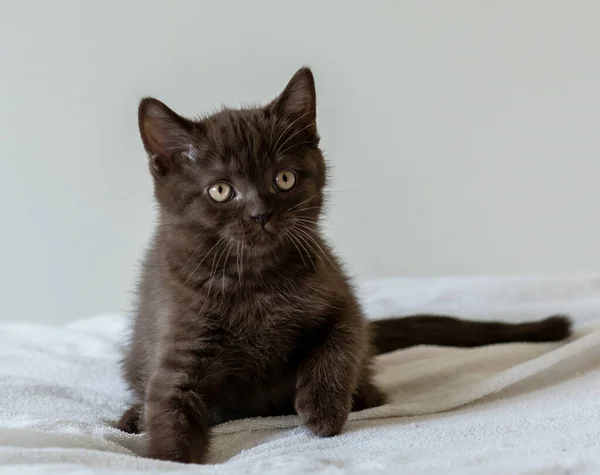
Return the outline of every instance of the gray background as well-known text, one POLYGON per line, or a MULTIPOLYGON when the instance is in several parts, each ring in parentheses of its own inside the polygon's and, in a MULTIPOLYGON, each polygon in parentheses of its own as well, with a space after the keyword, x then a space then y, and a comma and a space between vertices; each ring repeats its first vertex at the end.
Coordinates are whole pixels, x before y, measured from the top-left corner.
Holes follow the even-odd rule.
POLYGON ((107 0, 103 2, 0 0, 0 213, 0 288, 2 303, 1 319, 64 321, 101 312, 128 310, 137 263, 153 223, 152 189, 136 125, 136 102, 146 94, 157 96, 182 114, 192 115, 221 105, 267 100, 276 95, 299 66, 309 63, 316 76, 319 99, 319 126, 334 173, 327 230, 355 276, 556 273, 597 270, 600 266, 600 226, 596 217, 600 163, 600 1, 445 1, 189 1, 107 0))

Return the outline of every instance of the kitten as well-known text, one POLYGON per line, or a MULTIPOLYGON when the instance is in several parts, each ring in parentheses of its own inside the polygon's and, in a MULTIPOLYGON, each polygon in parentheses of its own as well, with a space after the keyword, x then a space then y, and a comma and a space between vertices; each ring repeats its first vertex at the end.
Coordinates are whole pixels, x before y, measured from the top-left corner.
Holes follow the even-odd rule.
POLYGON ((326 182, 326 166, 318 145, 315 86, 310 69, 299 69, 279 96, 265 107, 223 110, 200 120, 185 119, 154 98, 143 99, 139 107, 139 128, 149 161, 159 213, 157 228, 143 265, 132 337, 123 363, 125 376, 137 400, 123 416, 118 427, 129 432, 147 431, 149 457, 180 462, 204 462, 209 445, 209 427, 231 419, 296 413, 310 430, 323 437, 339 434, 350 412, 383 404, 384 396, 372 382, 371 359, 376 354, 419 344, 470 346, 516 341, 556 341, 569 336, 570 322, 562 316, 524 324, 470 322, 443 316, 422 316, 367 322, 342 267, 321 235, 319 224, 326 182))

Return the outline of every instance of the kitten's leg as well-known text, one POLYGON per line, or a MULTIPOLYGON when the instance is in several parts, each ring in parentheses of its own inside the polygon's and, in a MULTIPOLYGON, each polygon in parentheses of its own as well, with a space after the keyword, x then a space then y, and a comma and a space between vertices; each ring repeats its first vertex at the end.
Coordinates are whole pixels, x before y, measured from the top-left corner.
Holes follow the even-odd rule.
POLYGON ((324 340, 310 352, 306 359, 301 363, 298 370, 295 407, 304 424, 317 435, 326 437, 338 434, 346 421, 352 406, 352 398, 358 384, 361 362, 365 355, 366 343, 362 338, 366 334, 361 327, 361 323, 356 321, 354 325, 342 323, 326 330, 327 334, 324 340))
POLYGON ((186 333, 171 337, 170 341, 162 343, 160 352, 162 356, 155 370, 151 376, 146 395, 144 421, 144 427, 148 434, 148 454, 150 458, 188 463, 204 463, 208 451, 211 395, 215 394, 224 375, 229 373, 224 365, 225 358, 219 353, 222 349, 209 334, 190 335, 187 327, 182 327, 186 333))
POLYGON ((201 390, 190 373, 184 369, 171 366, 173 363, 168 356, 152 377, 148 388, 145 406, 144 422, 148 437, 148 454, 150 458, 186 463, 194 461, 203 462, 207 451, 209 439, 208 428, 204 419, 207 409, 201 394, 201 390))

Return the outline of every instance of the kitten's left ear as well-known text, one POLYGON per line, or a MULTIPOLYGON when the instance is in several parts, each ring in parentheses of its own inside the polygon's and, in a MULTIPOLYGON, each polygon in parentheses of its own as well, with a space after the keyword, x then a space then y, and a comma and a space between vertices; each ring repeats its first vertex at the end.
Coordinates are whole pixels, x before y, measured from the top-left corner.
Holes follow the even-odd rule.
POLYGON ((284 90, 270 105, 276 113, 285 117, 291 121, 295 121, 295 128, 302 129, 317 136, 316 119, 316 94, 314 78, 312 72, 307 66, 297 71, 288 83, 284 90))

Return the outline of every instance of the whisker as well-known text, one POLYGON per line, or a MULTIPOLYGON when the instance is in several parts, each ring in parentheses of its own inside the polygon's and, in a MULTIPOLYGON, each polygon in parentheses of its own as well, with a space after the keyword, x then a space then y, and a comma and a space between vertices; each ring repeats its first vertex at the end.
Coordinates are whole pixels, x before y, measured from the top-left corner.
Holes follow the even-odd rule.
POLYGON ((320 193, 316 193, 292 207, 286 210, 288 212, 293 210, 305 203, 312 199, 320 193))
POLYGON ((183 288, 200 267, 206 258, 215 247, 220 244, 224 237, 221 237, 209 250, 195 267, 193 271, 189 274, 185 281, 183 282, 182 286, 183 288))
MULTIPOLYGON (((301 240, 314 254, 324 267, 327 273, 329 274, 328 270, 327 272, 327 267, 320 254, 313 244, 306 238, 304 233, 300 234, 296 234, 297 238, 301 240)), ((311 257, 311 261, 315 270, 317 269, 313 259, 311 257)), ((297 229, 298 233, 300 233, 300 229, 297 229)))
POLYGON ((238 284, 241 285, 241 281, 240 262, 241 253, 240 251, 242 243, 241 241, 237 243, 236 250, 236 267, 238 275, 238 284))
POLYGON ((294 221, 295 223, 299 223, 303 225, 308 227, 312 231, 320 231, 321 222, 317 221, 305 220, 301 218, 295 218, 294 221))
POLYGON ((306 253, 307 256, 311 262, 313 268, 316 270, 316 265, 313 259, 309 250, 313 250, 312 249, 309 242, 308 244, 305 239, 301 240, 301 236, 295 236, 298 241, 298 243, 306 253), (308 251, 304 245, 305 243, 308 247, 309 249, 308 251))
MULTIPOLYGON (((309 111, 301 115, 289 124, 282 132, 278 138, 272 149, 273 150, 277 150, 277 146, 279 142, 286 132, 294 125, 300 120, 306 116, 312 113, 312 111, 309 111)), ((277 155, 277 152, 272 155, 277 155)))
POLYGON ((310 234, 306 229, 311 230, 308 228, 303 228, 303 225, 299 224, 297 228, 298 232, 299 232, 303 233, 306 237, 314 243, 321 252, 323 256, 335 270, 339 271, 337 267, 331 260, 327 254, 320 245, 314 237, 310 235, 310 234))
POLYGON ((360 246, 360 254, 348 249, 345 251, 355 257, 365 254, 369 255, 373 260, 379 263, 381 262, 381 256, 374 253, 369 250, 369 246, 365 245, 364 241, 358 238, 346 229, 342 227, 325 217, 318 218, 304 217, 305 216, 299 217, 295 216, 293 220, 304 224, 313 225, 320 230, 323 228, 326 230, 331 226, 343 232, 353 240, 357 244, 360 246))
POLYGON ((196 257, 197 253, 201 250, 202 246, 206 241, 206 239, 200 243, 190 255, 183 266, 182 265, 181 269, 184 270, 193 258, 196 257))
POLYGON ((276 159, 281 156, 283 155, 289 150, 295 147, 300 147, 298 146, 305 145, 314 144, 314 142, 312 141, 303 141, 305 142, 295 143, 293 144, 288 147, 284 150, 277 153, 276 158, 276 159))
POLYGON ((222 279, 222 289, 224 295, 225 293, 225 276, 227 265, 227 261, 229 257, 231 250, 232 247, 230 242, 227 242, 227 246, 228 250, 227 255, 225 256, 223 268, 222 279))
POLYGON ((306 262, 302 253, 295 240, 293 235, 289 233, 288 232, 287 236, 292 244, 293 244, 301 258, 304 265, 306 266, 306 262))
MULTIPOLYGON (((209 276, 209 286, 207 292, 205 296, 205 300, 200 313, 204 313, 203 312, 209 300, 211 293, 214 276, 216 272, 220 258, 222 254, 220 246, 213 259, 209 276), (219 256, 219 260, 216 260, 217 256, 219 256), (215 260, 217 261, 215 265, 215 260)), ((224 242, 224 237, 219 241, 224 242)))
POLYGON ((302 208, 294 210, 295 212, 299 212, 306 211, 314 209, 319 209, 322 207, 320 206, 314 206, 310 207, 302 208))
POLYGON ((313 126, 314 125, 312 122, 310 123, 304 127, 298 130, 292 134, 281 144, 277 150, 274 155, 276 156, 280 155, 279 150, 288 143, 295 137, 301 133, 302 132, 313 126))
MULTIPOLYGON (((294 221, 298 221, 304 224, 313 224, 320 229, 326 229, 331 226, 341 231, 354 240, 354 242, 360 246, 361 254, 366 253, 373 259, 378 262, 381 262, 381 256, 378 255, 370 251, 369 248, 362 239, 358 238, 353 234, 343 227, 333 222, 330 218, 326 216, 314 218, 305 216, 294 216, 294 221)), ((357 256, 356 252, 349 251, 353 256, 357 256)))
POLYGON ((242 229, 242 238, 239 242, 239 250, 238 255, 239 253, 238 270, 238 282, 241 288, 241 286, 243 273, 243 258, 245 237, 245 233, 242 229))

